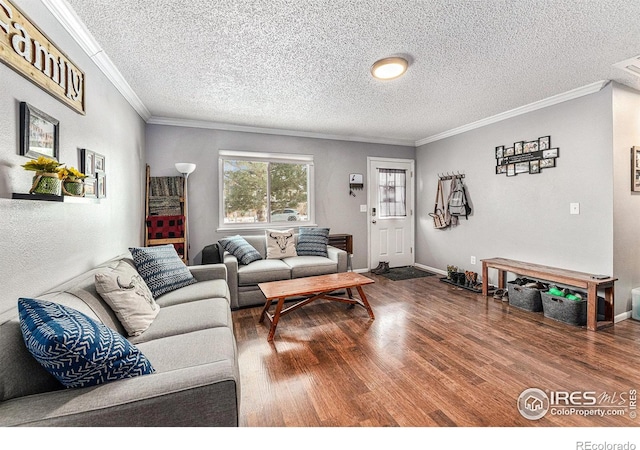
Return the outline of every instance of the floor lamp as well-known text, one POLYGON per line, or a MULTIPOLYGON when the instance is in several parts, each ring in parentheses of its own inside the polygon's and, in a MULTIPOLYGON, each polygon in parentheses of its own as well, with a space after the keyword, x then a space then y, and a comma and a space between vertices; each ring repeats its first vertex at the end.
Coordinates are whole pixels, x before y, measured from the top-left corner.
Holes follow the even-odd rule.
POLYGON ((184 200, 185 232, 184 257, 187 266, 188 264, 189 233, 188 212, 188 188, 187 184, 188 180, 188 176, 196 169, 196 164, 192 163, 176 163, 175 166, 177 170, 181 173, 184 178, 184 200))

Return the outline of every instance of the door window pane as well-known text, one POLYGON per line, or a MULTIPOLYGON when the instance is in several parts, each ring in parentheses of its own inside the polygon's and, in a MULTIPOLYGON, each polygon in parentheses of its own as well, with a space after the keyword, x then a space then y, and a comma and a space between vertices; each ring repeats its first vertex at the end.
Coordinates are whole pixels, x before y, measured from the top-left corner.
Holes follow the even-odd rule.
POLYGON ((406 216, 406 170, 398 169, 383 169, 379 169, 378 181, 379 217, 393 217, 406 216))

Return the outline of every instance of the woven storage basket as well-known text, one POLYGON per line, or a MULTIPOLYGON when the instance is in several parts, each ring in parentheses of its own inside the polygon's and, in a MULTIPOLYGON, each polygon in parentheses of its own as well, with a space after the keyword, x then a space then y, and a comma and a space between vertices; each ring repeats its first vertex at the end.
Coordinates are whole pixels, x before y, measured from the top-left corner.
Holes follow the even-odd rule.
POLYGON ((582 326, 586 325, 587 319, 587 304, 586 295, 584 295, 582 300, 577 301, 553 295, 543 291, 542 296, 543 310, 544 316, 556 320, 569 324, 577 326, 582 326))
POLYGON ((518 308, 534 312, 539 312, 543 310, 540 289, 530 288, 518 285, 514 282, 508 282, 508 292, 509 304, 518 308))

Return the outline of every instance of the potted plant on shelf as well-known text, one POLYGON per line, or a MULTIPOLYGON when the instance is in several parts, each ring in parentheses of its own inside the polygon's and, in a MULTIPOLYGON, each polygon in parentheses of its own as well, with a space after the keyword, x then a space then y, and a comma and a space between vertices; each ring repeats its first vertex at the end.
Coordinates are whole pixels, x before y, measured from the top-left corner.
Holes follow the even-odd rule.
POLYGON ((64 167, 59 169, 58 176, 62 181, 62 190, 65 195, 78 197, 84 195, 84 185, 83 180, 88 176, 73 167, 68 168, 64 167))
POLYGON ((59 177, 59 168, 62 164, 52 159, 42 156, 41 155, 38 159, 30 161, 21 166, 26 170, 36 172, 33 178, 32 186, 29 192, 33 194, 61 195, 61 191, 62 181, 59 177))

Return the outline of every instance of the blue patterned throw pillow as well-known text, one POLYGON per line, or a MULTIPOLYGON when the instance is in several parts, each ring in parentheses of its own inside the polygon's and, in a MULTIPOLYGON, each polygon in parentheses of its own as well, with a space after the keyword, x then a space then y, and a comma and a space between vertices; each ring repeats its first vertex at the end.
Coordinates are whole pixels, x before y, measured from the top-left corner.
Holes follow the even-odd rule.
POLYGON ((150 290, 154 298, 197 282, 188 268, 180 258, 172 244, 169 244, 152 247, 138 247, 129 249, 132 255, 134 263, 139 274, 143 279, 150 290))
POLYGON ((247 265, 255 261, 263 259, 258 251, 242 237, 238 235, 231 237, 220 239, 219 244, 228 252, 236 257, 240 264, 247 265))
POLYGON ((21 330, 26 347, 40 364, 67 388, 92 386, 108 382, 152 373, 156 370, 138 348, 116 332, 76 310, 62 305, 46 301, 22 298, 18 302, 21 330))
POLYGON ((300 228, 299 233, 298 242, 296 247, 297 255, 302 256, 319 256, 328 257, 327 246, 329 241, 328 237, 330 229, 328 228, 300 228))

